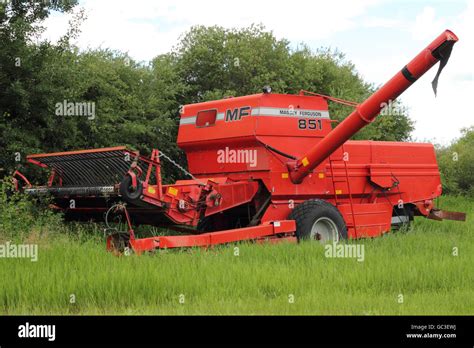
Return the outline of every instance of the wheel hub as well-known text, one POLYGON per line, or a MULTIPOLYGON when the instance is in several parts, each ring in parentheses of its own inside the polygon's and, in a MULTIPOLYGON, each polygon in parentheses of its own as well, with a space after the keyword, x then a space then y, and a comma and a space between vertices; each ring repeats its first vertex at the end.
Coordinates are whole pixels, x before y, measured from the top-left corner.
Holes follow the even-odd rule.
POLYGON ((311 240, 315 240, 321 243, 326 243, 329 241, 335 241, 335 242, 339 241, 339 235, 337 227, 335 223, 330 219, 326 217, 319 217, 313 224, 310 235, 311 240))

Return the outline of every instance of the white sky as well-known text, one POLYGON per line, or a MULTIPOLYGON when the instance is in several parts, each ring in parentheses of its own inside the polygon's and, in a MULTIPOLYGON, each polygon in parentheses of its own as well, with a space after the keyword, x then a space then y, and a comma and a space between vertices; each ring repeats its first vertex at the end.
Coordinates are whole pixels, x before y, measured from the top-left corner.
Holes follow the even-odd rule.
MULTIPOLYGON (((472 62, 474 53, 474 0, 463 1, 459 0, 448 1, 334 0, 327 1, 303 0, 293 2, 277 0, 242 0, 236 1, 196 0, 82 0, 79 5, 85 8, 88 18, 82 25, 82 32, 76 43, 82 48, 97 47, 117 49, 128 53, 136 60, 147 61, 159 54, 169 51, 177 42, 180 36, 194 24, 219 25, 226 27, 244 27, 254 23, 261 23, 278 37, 289 39, 294 47, 300 42, 304 42, 314 49, 322 46, 336 48, 345 53, 365 80, 380 86, 446 28, 453 30, 461 40, 454 47, 451 59, 440 78, 437 99, 433 94, 430 83, 436 72, 435 67, 402 95, 401 99, 416 122, 413 135, 416 140, 428 140, 444 144, 459 136, 461 128, 474 125, 474 115, 467 102, 474 97, 474 87, 472 62)), ((66 29, 69 16, 55 13, 47 19, 45 37, 55 41, 66 29)))

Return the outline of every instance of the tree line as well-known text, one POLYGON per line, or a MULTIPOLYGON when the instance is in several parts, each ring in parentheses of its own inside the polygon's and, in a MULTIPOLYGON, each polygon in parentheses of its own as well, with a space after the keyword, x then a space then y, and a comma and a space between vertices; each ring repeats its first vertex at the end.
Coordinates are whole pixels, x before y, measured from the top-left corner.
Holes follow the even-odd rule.
MULTIPOLYGON (((303 89, 357 102, 365 100, 376 88, 364 81, 350 61, 340 52, 324 48, 314 51, 305 45, 292 49, 288 40, 277 38, 260 24, 238 29, 198 26, 191 28, 168 53, 158 55, 149 62, 136 61, 126 53, 109 49, 95 49, 81 50, 70 42, 79 34, 84 15, 80 10, 62 37, 55 43, 40 39, 43 28, 41 24, 52 11, 70 12, 78 5, 76 0, 50 2, 40 1, 0 2, 0 167, 7 174, 20 165, 26 154, 121 145, 127 145, 149 154, 152 148, 158 148, 184 166, 185 157, 176 144, 180 107, 186 104, 260 92, 263 86, 270 85, 275 93, 295 93, 303 89), (88 112, 84 115, 73 112, 74 117, 67 111, 77 107, 88 112)), ((397 114, 382 115, 373 123, 354 136, 355 139, 406 141, 410 139, 413 123, 406 111, 397 114)), ((330 103, 331 117, 340 121, 350 113, 351 107, 330 103)), ((182 177, 182 172, 164 162, 165 180, 170 182, 182 177)))

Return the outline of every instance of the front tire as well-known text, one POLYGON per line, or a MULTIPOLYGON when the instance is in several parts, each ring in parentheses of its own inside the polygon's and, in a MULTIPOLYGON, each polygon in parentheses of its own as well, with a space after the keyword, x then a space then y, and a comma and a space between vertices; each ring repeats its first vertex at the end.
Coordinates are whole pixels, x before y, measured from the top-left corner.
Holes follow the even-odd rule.
POLYGON ((313 199, 304 202, 295 207, 295 208, 288 218, 296 221, 296 234, 298 241, 309 240, 319 241, 320 243, 337 242, 341 240, 347 239, 347 228, 344 220, 338 209, 326 201, 318 199, 313 199))
POLYGON ((137 177, 137 187, 134 189, 132 185, 132 179, 130 175, 126 175, 122 181, 120 185, 120 193, 123 198, 127 201, 133 203, 137 201, 139 201, 139 199, 143 193, 143 184, 137 177))

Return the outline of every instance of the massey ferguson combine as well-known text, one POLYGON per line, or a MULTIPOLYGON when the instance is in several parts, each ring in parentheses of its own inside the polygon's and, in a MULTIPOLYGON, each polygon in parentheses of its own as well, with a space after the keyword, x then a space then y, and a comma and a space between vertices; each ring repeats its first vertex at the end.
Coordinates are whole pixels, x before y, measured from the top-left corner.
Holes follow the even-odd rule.
POLYGON ((187 154, 189 180, 180 180, 171 185, 162 185, 160 161, 170 159, 156 148, 149 158, 124 147, 29 155, 28 162, 51 171, 46 186, 33 186, 19 171, 13 176, 17 188, 31 195, 53 195, 55 209, 62 210, 68 218, 76 220, 110 219, 110 215, 121 213, 126 217, 128 231, 122 232, 110 227, 107 242, 108 249, 120 251, 128 247, 138 253, 156 249, 199 246, 203 247, 246 240, 258 241, 315 240, 322 242, 379 236, 419 216, 439 220, 445 219, 464 220, 465 214, 442 211, 434 208, 434 199, 442 194, 442 189, 434 148, 432 144, 370 141, 349 141, 350 137, 375 119, 384 105, 394 100, 440 60, 440 67, 433 84, 435 92, 439 75, 447 62, 453 46, 459 40, 453 32, 446 30, 365 101, 359 104, 349 103, 355 110, 339 125, 329 118, 328 101, 344 102, 338 99, 301 91, 299 95, 272 94, 268 87, 260 94, 186 105, 181 115, 177 145, 187 154), (142 224, 165 227, 182 233, 137 239, 132 226, 142 224))

